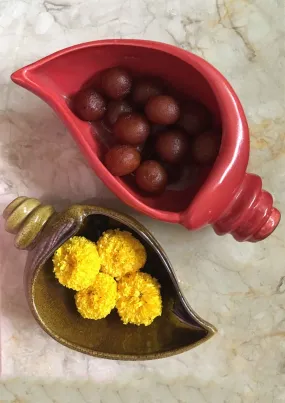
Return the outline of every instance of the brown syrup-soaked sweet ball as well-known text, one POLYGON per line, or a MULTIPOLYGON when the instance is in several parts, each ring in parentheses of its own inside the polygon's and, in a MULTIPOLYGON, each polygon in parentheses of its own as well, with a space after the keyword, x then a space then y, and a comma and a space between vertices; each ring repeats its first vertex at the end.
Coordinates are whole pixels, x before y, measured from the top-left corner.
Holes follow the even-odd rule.
POLYGON ((178 123, 179 126, 185 130, 188 134, 192 135, 196 135, 210 129, 211 125, 211 115, 209 111, 203 104, 194 101, 190 101, 183 105, 178 123))
POLYGON ((79 91, 73 98, 73 108, 76 115, 81 119, 85 121, 94 121, 98 120, 102 118, 106 111, 106 104, 104 98, 98 92, 91 88, 87 88, 79 91))
POLYGON ((176 164, 182 162, 185 158, 188 152, 189 148, 189 142, 187 134, 181 130, 173 129, 162 133, 158 137, 156 143, 156 151, 160 158, 164 161, 172 164, 176 164))
POLYGON ((213 163, 218 155, 221 141, 221 136, 217 133, 213 131, 207 131, 196 136, 193 141, 192 146, 192 154, 193 158, 197 163, 205 165, 213 163))
POLYGON ((125 144, 137 145, 142 143, 146 140, 149 135, 150 131, 150 126, 147 120, 143 115, 136 113, 131 113, 129 114, 124 114, 120 116, 114 126, 113 130, 116 137, 120 143, 125 144))
POLYGON ((106 120, 109 125, 113 126, 121 115, 132 112, 132 107, 127 101, 123 100, 119 100, 115 101, 112 101, 108 103, 106 114, 106 120))
POLYGON ((154 160, 149 160, 143 162, 136 171, 136 182, 139 188, 147 192, 152 193, 160 193, 164 191, 166 187, 167 183, 167 172, 160 163, 154 160))
POLYGON ((165 125, 174 124, 178 119, 180 114, 180 110, 179 106, 177 102, 173 97, 165 95, 157 95, 159 96, 152 97, 147 103, 145 108, 145 112, 148 119, 152 122, 158 124, 165 125))
POLYGON ((161 95, 163 90, 162 85, 159 81, 159 80, 152 77, 146 77, 138 80, 134 85, 132 93, 133 100, 137 105, 144 106, 148 101, 151 98, 158 95, 161 95))
POLYGON ((133 147, 125 145, 117 145, 110 149, 105 156, 105 165, 110 172, 115 176, 122 176, 127 175, 135 171, 139 167, 141 159, 140 153, 133 147))
POLYGON ((132 80, 131 76, 128 71, 123 68, 119 67, 114 67, 103 72, 101 78, 101 85, 102 89, 106 95, 110 98, 115 100, 122 99, 127 96, 130 92, 132 84, 132 80))

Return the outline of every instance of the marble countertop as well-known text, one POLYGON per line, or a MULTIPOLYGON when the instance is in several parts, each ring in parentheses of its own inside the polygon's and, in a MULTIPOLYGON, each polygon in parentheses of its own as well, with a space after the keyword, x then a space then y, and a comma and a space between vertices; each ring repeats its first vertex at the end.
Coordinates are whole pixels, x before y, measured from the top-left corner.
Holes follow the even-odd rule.
MULTIPOLYGON (((219 331, 214 338, 194 350, 172 358, 150 362, 129 363, 94 359, 69 350, 49 338, 36 324, 27 308, 22 287, 22 273, 26 254, 13 248, 13 237, 4 233, 2 221, 0 254, 1 274, 1 361, 0 403, 125 403, 129 402, 198 403, 285 403, 285 220, 269 239, 257 244, 238 244, 229 235, 219 239, 209 227, 196 233, 189 233, 182 228, 156 222, 129 211, 153 231, 166 250, 174 266, 182 288, 193 308, 204 318, 215 325, 219 331)), ((96 177, 83 159, 70 136, 50 108, 36 97, 10 82, 9 75, 16 69, 61 48, 81 42, 104 38, 143 38, 171 43, 196 53, 215 65, 231 82, 244 105, 251 131, 251 145, 250 170, 263 176, 264 187, 274 195, 276 207, 284 212, 285 198, 285 97, 284 4, 282 0, 84 0, 0 0, 0 210, 17 195, 35 196, 59 206, 94 197, 100 203, 111 203, 119 209, 123 208, 96 177)))

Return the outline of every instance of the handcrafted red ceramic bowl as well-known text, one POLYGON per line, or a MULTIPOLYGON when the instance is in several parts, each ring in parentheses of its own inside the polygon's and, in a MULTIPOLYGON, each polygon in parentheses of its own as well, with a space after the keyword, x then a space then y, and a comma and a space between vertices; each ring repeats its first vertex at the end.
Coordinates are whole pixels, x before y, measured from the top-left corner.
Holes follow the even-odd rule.
POLYGON ((173 223, 179 223, 192 231, 208 224, 213 225, 215 232, 220 235, 230 232, 237 241, 259 241, 269 236, 281 220, 279 211, 273 207, 272 195, 262 189, 261 177, 246 173, 249 155, 249 133, 246 117, 237 96, 228 82, 214 67, 196 55, 173 46, 157 42, 136 40, 105 40, 81 44, 62 50, 17 71, 12 76, 13 81, 36 94, 51 106, 69 129, 81 150, 100 179, 124 202, 142 213, 156 219, 173 223), (149 196, 141 193, 132 182, 114 176, 103 166, 102 159, 105 151, 106 139, 97 125, 82 121, 74 115, 69 106, 70 97, 102 70, 118 65, 126 67, 135 75, 152 75, 159 76, 186 97, 197 99, 208 107, 214 117, 215 124, 222 128, 222 141, 218 157, 209 171, 204 174, 200 172, 197 180, 190 181, 188 185, 182 189, 168 189, 160 196, 149 196))

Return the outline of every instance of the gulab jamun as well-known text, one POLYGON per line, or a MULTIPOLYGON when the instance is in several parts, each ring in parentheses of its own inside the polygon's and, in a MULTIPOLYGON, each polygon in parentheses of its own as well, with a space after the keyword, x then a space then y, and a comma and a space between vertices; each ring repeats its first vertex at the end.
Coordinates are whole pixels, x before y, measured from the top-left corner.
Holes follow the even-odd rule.
POLYGON ((142 78, 140 79, 134 84, 132 94, 133 101, 138 105, 143 106, 147 103, 149 99, 155 96, 160 95, 161 95, 163 90, 161 84, 158 79, 156 79, 152 77, 145 77, 147 78, 142 78))
POLYGON ((205 164, 205 165, 213 163, 218 155, 221 141, 221 138, 219 134, 213 131, 209 131, 200 134, 195 137, 192 144, 192 154, 193 158, 197 163, 201 164, 205 164))
POLYGON ((169 130, 158 135, 156 143, 156 151, 159 156, 163 161, 174 164, 181 163, 185 158, 188 152, 189 148, 189 142, 187 134, 183 130, 178 130, 172 129, 174 130, 169 130))
POLYGON ((196 135, 210 129, 211 125, 211 115, 209 111, 203 104, 193 101, 188 102, 182 106, 179 120, 178 125, 186 131, 190 135, 196 135))
POLYGON ((75 113, 81 120, 88 121, 95 121, 101 119, 104 115, 106 111, 106 104, 104 99, 101 94, 92 88, 86 88, 81 90, 76 94, 74 95, 73 100, 73 108, 75 113))
POLYGON ((114 133, 118 141, 123 144, 137 145, 142 143, 146 140, 149 135, 150 131, 150 126, 146 118, 142 114, 134 113, 124 114, 120 116, 113 127, 114 133))
POLYGON ((173 97, 166 95, 158 95, 150 98, 146 105, 145 110, 146 115, 149 120, 154 123, 163 125, 167 125, 174 124, 178 120, 180 113, 180 109, 177 101, 173 97))
POLYGON ((139 167, 141 159, 140 153, 133 147, 126 145, 117 145, 112 148, 106 153, 105 158, 105 165, 110 172, 115 176, 122 176, 127 175, 135 171, 139 167))
POLYGON ((166 187, 167 183, 167 172, 160 163, 154 160, 149 160, 143 162, 136 171, 136 182, 139 188, 147 192, 152 193, 160 193, 164 191, 166 187))
POLYGON ((104 71, 101 77, 101 86, 106 96, 110 98, 115 100, 122 99, 127 96, 130 92, 132 84, 132 78, 128 71, 123 68, 119 67, 115 67, 104 71))
POLYGON ((108 105, 107 104, 106 119, 107 123, 112 126, 115 124, 119 117, 123 114, 132 112, 132 107, 127 101, 123 100, 119 100, 115 101, 110 101, 108 105))

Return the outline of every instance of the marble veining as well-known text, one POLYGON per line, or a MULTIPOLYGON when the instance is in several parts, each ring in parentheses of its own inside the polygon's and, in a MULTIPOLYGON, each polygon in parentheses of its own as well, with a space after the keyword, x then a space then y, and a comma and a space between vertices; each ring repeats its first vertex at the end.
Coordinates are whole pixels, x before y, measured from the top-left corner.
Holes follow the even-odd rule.
POLYGON ((123 402, 206 403, 285 403, 285 220, 270 238, 259 244, 238 244, 229 236, 218 238, 209 227, 193 234, 182 228, 156 222, 137 214, 120 204, 96 177, 84 161, 69 134, 48 106, 31 94, 10 82, 9 75, 18 68, 61 48, 85 41, 106 38, 140 38, 168 42, 196 53, 215 65, 229 80, 237 92, 245 108, 251 131, 251 155, 249 168, 263 177, 264 187, 275 195, 275 206, 284 213, 285 195, 285 90, 284 85, 285 65, 284 2, 280 0, 69 0, 0 0, 0 210, 17 195, 35 196, 62 208, 70 203, 88 199, 129 212, 150 228, 165 248, 174 266, 182 288, 194 309, 220 330, 214 338, 194 350, 173 358, 153 362, 127 363, 94 359, 69 350, 50 339, 36 324, 27 308, 22 287, 22 274, 26 253, 14 250, 12 236, 5 234, 1 220, 0 266, 1 270, 1 362, 0 403, 119 403, 123 402))

